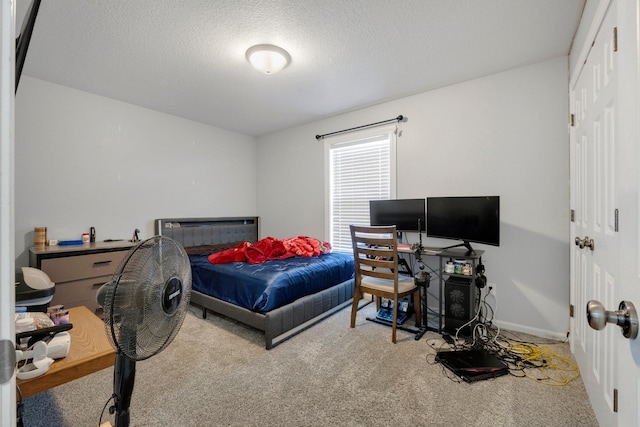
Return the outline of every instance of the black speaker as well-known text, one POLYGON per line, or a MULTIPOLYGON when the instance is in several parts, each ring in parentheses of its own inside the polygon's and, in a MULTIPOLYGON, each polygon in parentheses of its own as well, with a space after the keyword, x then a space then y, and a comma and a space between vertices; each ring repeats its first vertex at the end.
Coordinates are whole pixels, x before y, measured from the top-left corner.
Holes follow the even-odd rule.
MULTIPOLYGON (((443 330, 451 335, 456 334, 457 330, 475 317, 475 310, 476 288, 472 284, 471 278, 452 276, 445 281, 444 293, 445 305, 444 327, 443 330)), ((459 331, 459 335, 470 335, 473 325, 469 324, 459 331)))

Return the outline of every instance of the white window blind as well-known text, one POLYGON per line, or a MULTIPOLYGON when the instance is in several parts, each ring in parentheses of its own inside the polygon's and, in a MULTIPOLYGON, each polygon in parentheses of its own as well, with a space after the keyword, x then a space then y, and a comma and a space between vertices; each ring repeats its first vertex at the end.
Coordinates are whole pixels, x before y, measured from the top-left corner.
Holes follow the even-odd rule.
POLYGON ((328 176, 328 197, 329 241, 336 252, 352 252, 349 224, 369 225, 369 200, 389 199, 395 196, 395 127, 379 130, 371 136, 371 131, 351 134, 349 139, 337 141, 328 144, 329 171, 328 176))

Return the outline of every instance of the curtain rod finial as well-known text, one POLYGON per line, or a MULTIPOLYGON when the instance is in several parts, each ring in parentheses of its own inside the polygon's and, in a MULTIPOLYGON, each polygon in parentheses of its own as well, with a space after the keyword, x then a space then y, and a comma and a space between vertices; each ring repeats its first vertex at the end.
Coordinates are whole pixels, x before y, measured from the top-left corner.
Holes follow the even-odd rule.
POLYGON ((402 121, 404 120, 404 116, 402 115, 400 115, 396 118, 398 122, 402 121))
POLYGON ((320 140, 323 136, 321 135, 317 135, 315 136, 316 140, 320 140))

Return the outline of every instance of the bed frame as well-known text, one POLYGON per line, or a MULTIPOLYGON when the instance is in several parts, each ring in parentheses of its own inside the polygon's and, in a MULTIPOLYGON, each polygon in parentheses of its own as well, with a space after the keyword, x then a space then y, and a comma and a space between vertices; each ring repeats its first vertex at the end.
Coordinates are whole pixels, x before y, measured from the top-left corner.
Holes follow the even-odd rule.
MULTIPOLYGON (((354 291, 354 281, 351 279, 320 292, 303 297, 287 305, 263 314, 246 309, 193 290, 191 294, 191 303, 202 309, 202 317, 206 318, 208 310, 238 321, 264 332, 266 349, 270 349, 297 334, 305 330, 351 304, 354 291)), ((155 234, 168 237, 187 247, 206 245, 218 245, 242 241, 257 242, 259 217, 228 217, 226 218, 171 218, 155 220, 155 234)))

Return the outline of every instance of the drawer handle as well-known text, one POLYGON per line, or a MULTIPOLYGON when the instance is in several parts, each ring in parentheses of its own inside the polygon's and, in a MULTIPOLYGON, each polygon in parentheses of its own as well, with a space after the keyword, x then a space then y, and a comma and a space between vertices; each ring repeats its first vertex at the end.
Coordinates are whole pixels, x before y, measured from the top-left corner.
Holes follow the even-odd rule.
POLYGON ((93 266, 96 267, 106 266, 110 264, 111 264, 112 261, 110 260, 106 260, 108 261, 104 261, 94 262, 93 266))

